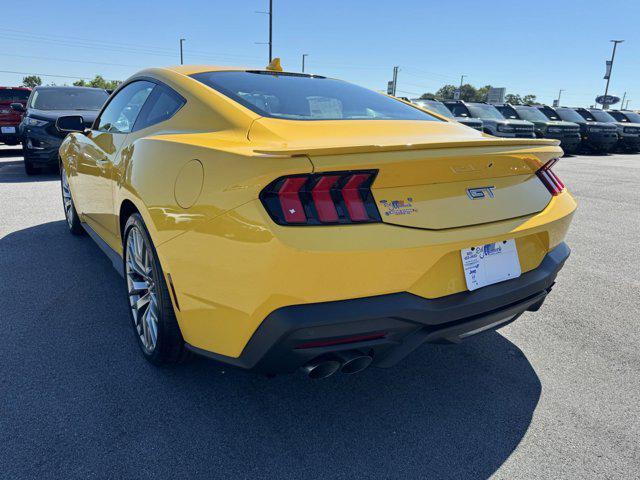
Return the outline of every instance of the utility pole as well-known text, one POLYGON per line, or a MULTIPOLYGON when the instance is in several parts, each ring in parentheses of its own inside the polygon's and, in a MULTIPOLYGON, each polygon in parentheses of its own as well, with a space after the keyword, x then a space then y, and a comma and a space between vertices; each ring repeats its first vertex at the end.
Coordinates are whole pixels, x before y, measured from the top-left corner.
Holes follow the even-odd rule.
MULTIPOLYGON (((608 94, 609 85, 614 62, 617 45, 624 42, 624 40, 610 40, 614 44, 611 58, 609 67, 607 70, 606 80, 607 80, 605 91, 605 101, 608 94)), ((608 105, 606 103, 602 105, 602 109, 604 110, 608 109, 608 105)))
MULTIPOLYGON (((265 12, 266 11, 257 11, 254 13, 265 14, 269 15, 269 41, 265 44, 268 44, 269 48, 269 64, 273 60, 272 53, 272 34, 273 30, 272 26, 273 24, 272 20, 273 16, 273 0, 269 0, 269 10, 265 12)), ((264 45, 265 42, 255 42, 256 44, 260 44, 264 45)))
POLYGON ((624 106, 624 104, 626 97, 627 93, 625 90, 620 106, 621 104, 621 110, 624 106))
POLYGON ((560 102, 562 91, 563 93, 564 89, 560 89, 559 92, 557 100, 557 106, 560 106, 560 102))
POLYGON ((396 96, 397 79, 399 68, 399 66, 394 66, 393 75, 393 96, 396 96))
POLYGON ((464 78, 468 75, 461 75, 460 85, 459 90, 461 91, 463 84, 463 82, 464 78))
POLYGON ((302 54, 302 71, 304 74, 305 70, 305 58, 310 55, 308 54, 302 54))
POLYGON ((185 40, 184 38, 180 38, 179 44, 180 46, 180 64, 182 65, 184 64, 183 59, 183 43, 185 40))
POLYGON ((272 59, 272 30, 273 8, 273 0, 269 0, 269 63, 271 63, 272 59))

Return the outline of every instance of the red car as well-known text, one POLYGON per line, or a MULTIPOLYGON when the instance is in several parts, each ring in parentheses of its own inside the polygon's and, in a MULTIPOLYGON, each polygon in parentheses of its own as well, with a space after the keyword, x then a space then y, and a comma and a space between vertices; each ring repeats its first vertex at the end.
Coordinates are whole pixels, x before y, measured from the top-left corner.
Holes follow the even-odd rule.
POLYGON ((18 130, 18 126, 22 119, 24 112, 17 111, 11 108, 11 103, 20 103, 25 107, 32 89, 25 87, 0 87, 0 143, 4 143, 8 145, 17 145, 20 141, 20 136, 18 130))

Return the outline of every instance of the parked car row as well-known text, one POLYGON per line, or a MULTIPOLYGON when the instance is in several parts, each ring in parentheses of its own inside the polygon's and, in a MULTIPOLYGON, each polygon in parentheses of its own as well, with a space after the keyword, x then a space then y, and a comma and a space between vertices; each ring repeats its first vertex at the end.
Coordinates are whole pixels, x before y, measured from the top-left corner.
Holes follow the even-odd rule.
POLYGON ((0 141, 9 145, 23 144, 24 167, 28 175, 36 173, 40 167, 57 166, 59 161, 58 150, 66 134, 55 127, 58 117, 69 115, 80 115, 84 119, 84 123, 87 128, 91 127, 99 111, 110 95, 103 89, 84 87, 52 86, 38 86, 32 90, 25 88, 6 88, 0 90, 0 127, 2 134, 0 141))
POLYGON ((564 153, 574 153, 580 150, 606 153, 617 149, 632 153, 640 152, 640 114, 626 110, 607 111, 596 109, 560 107, 554 108, 547 105, 512 105, 508 104, 496 105, 481 102, 447 101, 442 102, 431 99, 414 99, 413 103, 425 109, 456 120, 466 125, 494 136, 516 138, 550 138, 560 140, 564 153))

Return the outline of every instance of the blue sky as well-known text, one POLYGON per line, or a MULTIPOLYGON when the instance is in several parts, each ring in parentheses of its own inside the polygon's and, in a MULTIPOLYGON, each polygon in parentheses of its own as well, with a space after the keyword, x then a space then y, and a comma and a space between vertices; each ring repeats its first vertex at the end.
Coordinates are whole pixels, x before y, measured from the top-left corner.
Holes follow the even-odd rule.
MULTIPOLYGON (((589 105, 604 89, 604 65, 611 53, 611 38, 627 40, 618 49, 609 93, 621 96, 626 90, 632 108, 640 108, 640 0, 475 1, 395 0, 274 0, 274 56, 281 56, 285 69, 300 70, 301 53, 308 53, 307 71, 342 78, 375 89, 385 89, 394 65, 400 66, 398 93, 410 97, 439 88, 443 83, 458 83, 461 74, 466 74, 468 82, 477 86, 488 84, 506 87, 509 93, 536 94, 541 101, 551 103, 560 88, 564 89, 562 104, 589 105)), ((20 71, 62 76, 43 77, 45 82, 70 83, 73 77, 92 77, 98 73, 109 79, 124 79, 143 67, 178 64, 178 38, 185 37, 185 63, 265 66, 268 47, 254 43, 267 41, 267 17, 253 12, 268 9, 268 0, 219 1, 215 0, 169 0, 113 2, 33 0, 29 2, 3 1, 0 34, 0 85, 18 85, 24 75, 20 71)))

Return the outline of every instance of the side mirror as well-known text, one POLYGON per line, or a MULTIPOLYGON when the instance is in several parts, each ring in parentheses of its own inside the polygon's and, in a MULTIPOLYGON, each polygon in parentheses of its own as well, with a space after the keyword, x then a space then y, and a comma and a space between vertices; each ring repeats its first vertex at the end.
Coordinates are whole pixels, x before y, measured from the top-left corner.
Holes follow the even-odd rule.
POLYGON ((25 112, 26 110, 25 106, 20 103, 11 103, 10 106, 11 109, 18 112, 25 112))
POLYGON ((73 132, 84 132, 85 130, 84 120, 82 116, 76 115, 71 115, 69 116, 65 116, 59 117, 56 121, 56 126, 57 130, 64 133, 73 132))

